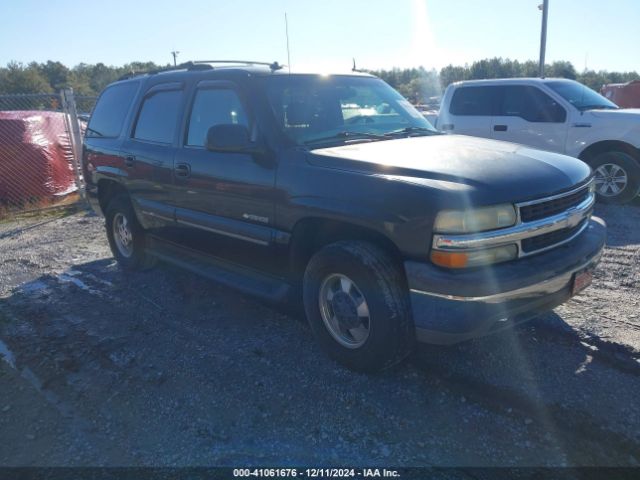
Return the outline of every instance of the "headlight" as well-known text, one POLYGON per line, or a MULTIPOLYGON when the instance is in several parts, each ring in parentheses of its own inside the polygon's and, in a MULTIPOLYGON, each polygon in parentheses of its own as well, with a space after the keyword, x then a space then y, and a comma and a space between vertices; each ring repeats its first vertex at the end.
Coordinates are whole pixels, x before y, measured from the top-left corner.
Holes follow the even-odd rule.
POLYGON ((518 252, 517 245, 513 244, 496 247, 472 251, 454 251, 432 250, 431 255, 432 262, 437 265, 448 268, 467 268, 493 264, 511 260, 517 258, 518 252))
POLYGON ((514 206, 509 204, 478 208, 466 210, 444 210, 438 213, 434 225, 434 231, 440 233, 472 233, 498 229, 515 225, 516 221, 516 212, 514 206))

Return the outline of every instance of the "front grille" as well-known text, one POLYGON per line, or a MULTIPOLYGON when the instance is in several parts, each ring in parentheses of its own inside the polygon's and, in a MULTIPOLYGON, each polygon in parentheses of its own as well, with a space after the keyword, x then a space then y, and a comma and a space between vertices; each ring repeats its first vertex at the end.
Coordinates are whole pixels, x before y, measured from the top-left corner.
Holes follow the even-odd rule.
POLYGON ((531 253, 563 242, 567 240, 577 233, 584 226, 588 219, 584 219, 581 223, 574 227, 558 230, 545 234, 525 239, 521 241, 521 248, 524 253, 531 253))
POLYGON ((528 222, 541 219, 561 213, 583 202, 589 196, 589 189, 587 186, 569 195, 554 199, 520 207, 520 216, 522 222, 528 222))

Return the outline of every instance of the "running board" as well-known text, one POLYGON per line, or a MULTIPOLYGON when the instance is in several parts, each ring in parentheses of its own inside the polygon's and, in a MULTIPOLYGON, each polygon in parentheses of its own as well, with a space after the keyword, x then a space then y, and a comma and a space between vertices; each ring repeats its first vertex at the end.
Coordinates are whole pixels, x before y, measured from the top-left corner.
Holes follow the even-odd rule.
POLYGON ((247 267, 218 258, 156 237, 150 236, 148 240, 147 252, 163 261, 185 269, 202 276, 227 286, 274 303, 279 303, 287 300, 292 288, 290 284, 279 278, 262 273, 247 267))

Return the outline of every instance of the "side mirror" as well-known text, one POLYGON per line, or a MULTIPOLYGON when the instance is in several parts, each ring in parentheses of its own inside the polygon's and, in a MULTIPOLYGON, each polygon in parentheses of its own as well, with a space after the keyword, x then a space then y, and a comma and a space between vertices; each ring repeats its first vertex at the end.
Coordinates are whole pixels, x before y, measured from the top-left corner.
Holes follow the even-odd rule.
POLYGON ((256 163, 269 168, 273 167, 275 163, 275 158, 270 149, 260 142, 251 142, 249 130, 244 125, 234 124, 221 124, 210 127, 207 132, 205 148, 215 152, 239 153, 251 155, 256 163))
POLYGON ((251 144, 249 131, 244 125, 234 124, 220 124, 208 128, 206 139, 206 148, 211 151, 222 152, 251 153, 251 144))

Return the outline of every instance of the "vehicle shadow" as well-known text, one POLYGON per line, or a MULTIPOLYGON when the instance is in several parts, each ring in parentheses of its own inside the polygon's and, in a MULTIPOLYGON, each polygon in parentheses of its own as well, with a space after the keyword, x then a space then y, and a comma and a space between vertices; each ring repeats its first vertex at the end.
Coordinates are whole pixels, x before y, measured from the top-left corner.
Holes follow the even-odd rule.
POLYGON ((571 327, 553 313, 536 322, 495 335, 449 347, 419 345, 407 363, 378 375, 358 375, 334 364, 318 349, 302 316, 290 308, 275 308, 181 270, 162 265, 150 272, 124 273, 111 258, 75 265, 64 273, 45 275, 19 287, 0 304, 0 336, 13 351, 17 370, 29 369, 38 386, 57 398, 55 407, 90 421, 99 432, 105 427, 110 433, 110 456, 92 458, 93 464, 166 463, 162 451, 182 452, 182 461, 200 464, 263 463, 267 462, 377 464, 383 459, 412 465, 587 464, 629 465, 638 448, 638 374, 601 361, 571 327))
POLYGON ((640 359, 637 352, 627 346, 606 341, 595 335, 584 337, 555 312, 550 312, 524 324, 481 338, 450 346, 418 345, 409 362, 427 374, 441 378, 443 383, 466 397, 493 408, 505 411, 518 410, 530 419, 540 423, 562 443, 575 441, 575 435, 605 441, 634 458, 640 444, 640 419, 636 400, 640 394, 640 359))

